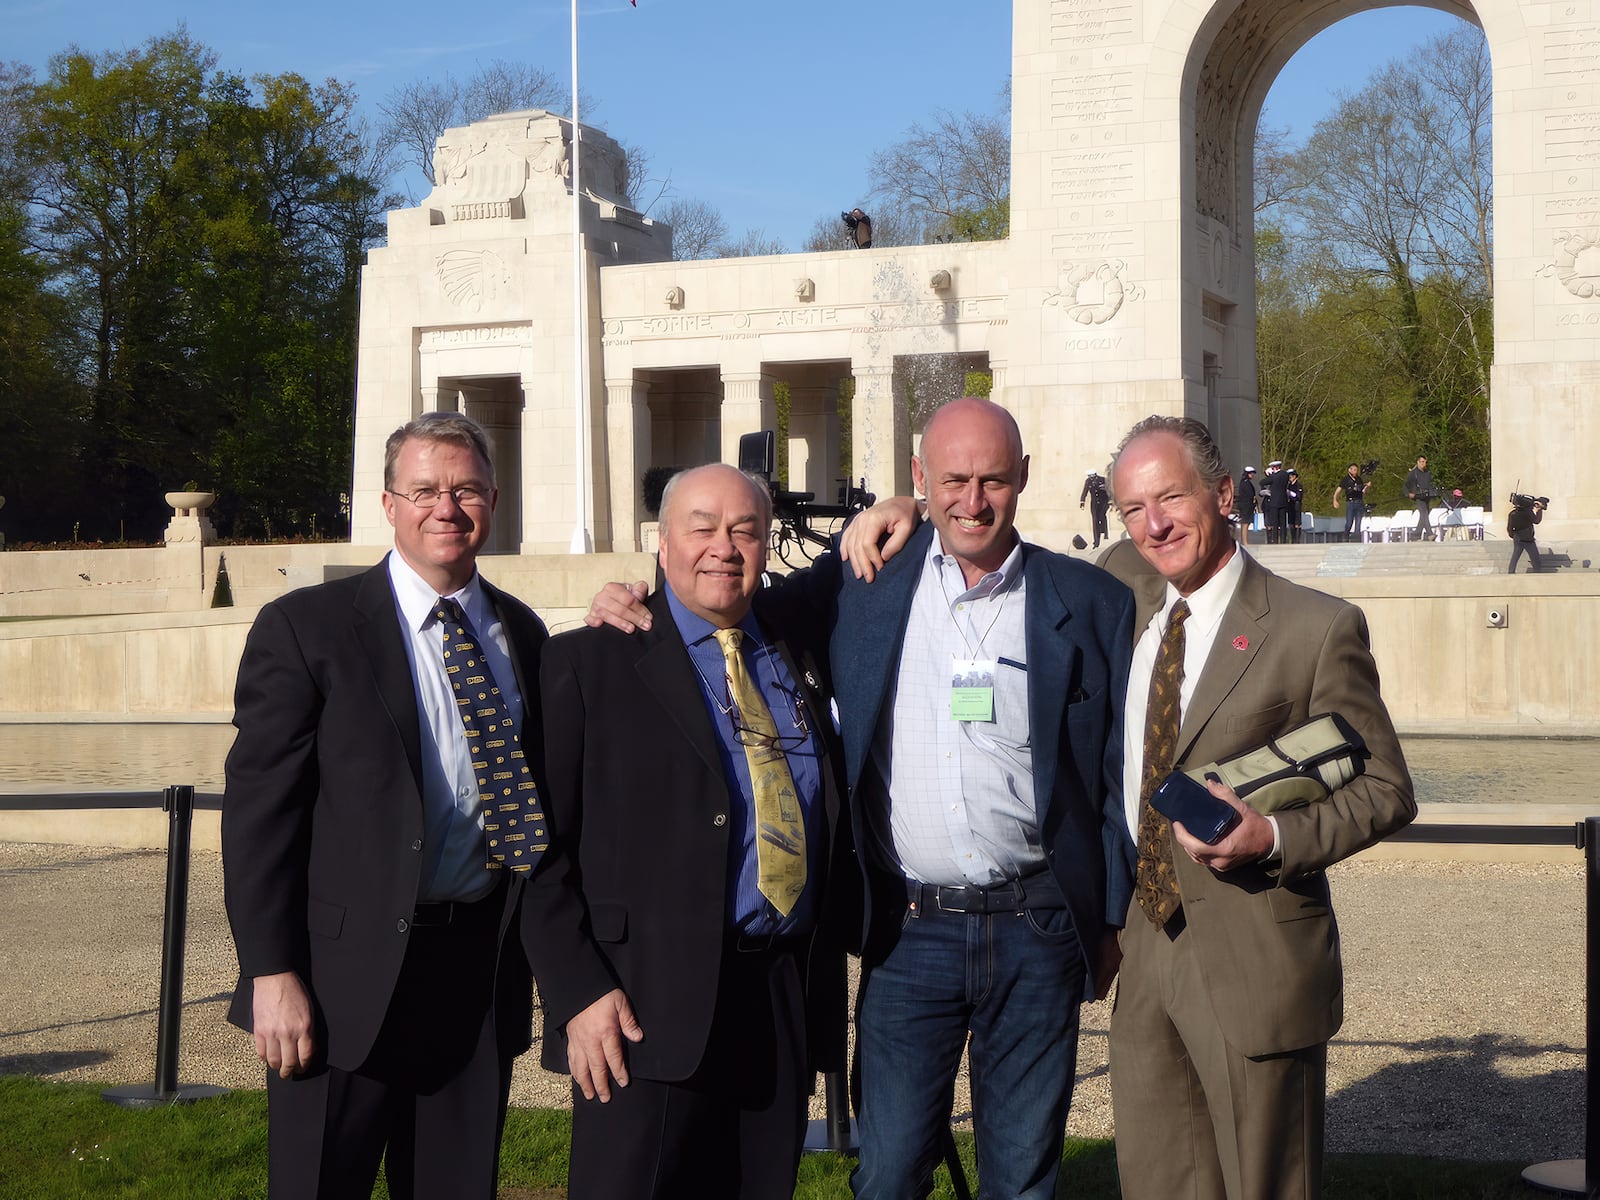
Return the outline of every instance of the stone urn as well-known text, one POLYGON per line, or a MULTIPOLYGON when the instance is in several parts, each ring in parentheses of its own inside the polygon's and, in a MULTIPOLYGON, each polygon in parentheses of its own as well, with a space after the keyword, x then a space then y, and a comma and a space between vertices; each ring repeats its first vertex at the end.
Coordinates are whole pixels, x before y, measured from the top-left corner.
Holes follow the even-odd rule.
POLYGON ((174 510, 174 516, 164 534, 164 541, 169 546, 190 543, 208 545, 216 541, 216 533, 205 511, 215 503, 215 492, 182 490, 165 493, 165 500, 174 510))
POLYGON ((196 516, 214 504, 217 495, 213 492, 203 491, 174 491, 165 493, 164 499, 175 511, 178 516, 196 516))

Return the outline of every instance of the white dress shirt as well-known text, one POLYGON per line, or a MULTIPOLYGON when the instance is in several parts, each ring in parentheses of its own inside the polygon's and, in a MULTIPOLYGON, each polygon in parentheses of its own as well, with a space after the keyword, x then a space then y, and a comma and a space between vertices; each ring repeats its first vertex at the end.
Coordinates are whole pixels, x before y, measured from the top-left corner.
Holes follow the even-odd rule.
POLYGON ((1032 752, 1027 705, 1026 598, 1020 539, 1001 567, 968 588, 959 562, 944 552, 936 531, 913 592, 892 704, 886 705, 870 751, 887 792, 868 799, 866 816, 880 857, 896 864, 906 876, 925 883, 985 886, 1032 873, 1044 865, 1033 790, 1032 752), (995 662, 993 721, 958 721, 951 716, 952 668, 957 659, 995 662))
MULTIPOLYGON (((478 784, 454 694, 443 664, 443 632, 433 613, 441 597, 395 552, 388 556, 389 572, 416 693, 420 730, 424 833, 418 901, 474 900, 490 892, 498 874, 487 869, 482 807, 478 784)), ((515 726, 525 739, 540 732, 524 730, 522 699, 503 628, 475 574, 466 586, 444 598, 456 600, 483 642, 482 648, 515 726)))
MULTIPOLYGON (((1171 609, 1182 594, 1168 582, 1162 608, 1156 612, 1136 642, 1130 670, 1125 710, 1124 741, 1124 805, 1129 827, 1137 842, 1144 758, 1144 739, 1150 682, 1160 644, 1169 623, 1171 609)), ((1214 643, 1226 608, 1231 603, 1242 575, 1245 550, 1236 546, 1231 557, 1213 577, 1186 598, 1191 612, 1183 627, 1185 643, 1184 672, 1180 693, 1180 721, 1188 713, 1190 702, 1214 643)))

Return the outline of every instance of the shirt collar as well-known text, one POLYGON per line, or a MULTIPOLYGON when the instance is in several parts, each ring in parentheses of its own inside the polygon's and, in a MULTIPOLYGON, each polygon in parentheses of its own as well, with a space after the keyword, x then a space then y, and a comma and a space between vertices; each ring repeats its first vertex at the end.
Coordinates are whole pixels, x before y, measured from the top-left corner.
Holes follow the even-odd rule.
MULTIPOLYGON (((440 594, 421 578, 397 551, 388 554, 388 567, 392 587, 406 628, 413 632, 425 631, 432 623, 440 594)), ((485 628, 489 609, 480 576, 475 572, 466 585, 445 597, 455 599, 461 606, 470 624, 479 631, 485 628)))
MULTIPOLYGON (((664 583, 663 587, 674 622, 686 645, 693 646, 714 637, 719 627, 689 609, 675 594, 669 584, 664 583)), ((745 633, 746 639, 758 645, 764 643, 752 609, 735 626, 745 633)))
POLYGON ((964 574, 955 556, 944 553, 940 536, 936 528, 928 545, 927 562, 932 565, 934 574, 943 584, 945 580, 944 567, 954 568, 961 592, 955 599, 997 597, 1015 585, 1022 573, 1023 543, 1020 535, 1013 531, 1014 543, 1010 552, 999 568, 984 575, 970 588, 966 587, 964 574))
MULTIPOLYGON (((1209 628, 1220 622, 1223 612, 1231 601, 1243 573, 1246 551, 1237 544, 1228 561, 1204 584, 1186 597, 1190 612, 1189 627, 1197 629, 1209 628)), ((1175 586, 1168 582, 1166 586, 1161 618, 1164 629, 1167 614, 1181 594, 1175 586)))

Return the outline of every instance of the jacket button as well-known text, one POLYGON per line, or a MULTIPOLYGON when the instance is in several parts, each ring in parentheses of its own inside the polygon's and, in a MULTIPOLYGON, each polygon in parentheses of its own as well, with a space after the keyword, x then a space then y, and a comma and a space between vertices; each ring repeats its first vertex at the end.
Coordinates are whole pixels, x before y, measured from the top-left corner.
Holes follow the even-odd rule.
POLYGON ((726 814, 719 813, 714 816, 713 822, 714 826, 719 828, 724 826, 726 824, 727 818, 726 814))
POLYGON ((411 850, 414 852, 420 852, 423 847, 423 843, 421 839, 416 839, 411 844, 411 850))
POLYGON ((409 928, 409 922, 404 918, 400 918, 396 924, 397 932, 402 933, 406 933, 409 928))

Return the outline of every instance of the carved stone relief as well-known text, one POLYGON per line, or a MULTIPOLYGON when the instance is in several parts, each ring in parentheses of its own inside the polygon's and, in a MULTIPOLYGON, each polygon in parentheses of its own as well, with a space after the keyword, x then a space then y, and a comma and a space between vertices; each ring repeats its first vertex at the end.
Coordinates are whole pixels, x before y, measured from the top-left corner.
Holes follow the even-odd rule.
POLYGON ((1143 287, 1126 282, 1127 263, 1118 260, 1111 262, 1068 264, 1060 273, 1058 290, 1048 293, 1043 301, 1044 306, 1059 307, 1071 321, 1081 325, 1102 325, 1112 320, 1128 301, 1141 299, 1145 293, 1143 287))
POLYGON ((503 258, 492 250, 450 250, 435 259, 435 272, 447 299, 453 304, 470 312, 478 312, 486 300, 494 300, 511 281, 511 274, 503 258))

